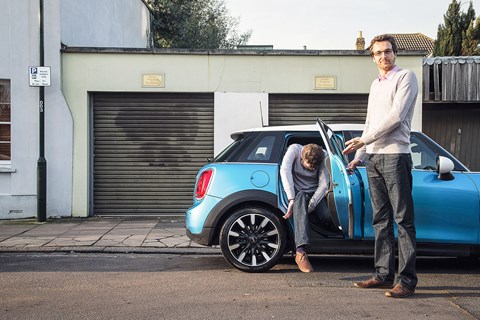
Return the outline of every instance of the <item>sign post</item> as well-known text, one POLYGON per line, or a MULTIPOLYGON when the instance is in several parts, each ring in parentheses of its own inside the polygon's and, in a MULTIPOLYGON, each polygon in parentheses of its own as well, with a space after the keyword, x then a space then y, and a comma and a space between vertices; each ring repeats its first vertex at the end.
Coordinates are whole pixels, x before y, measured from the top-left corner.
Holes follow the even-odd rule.
POLYGON ((45 222, 47 216, 46 211, 47 189, 47 164, 44 153, 45 149, 45 130, 44 126, 45 120, 45 86, 50 86, 50 67, 44 67, 44 0, 39 0, 40 18, 39 22, 40 28, 40 67, 29 67, 30 85, 39 87, 39 157, 37 161, 37 222, 45 222))

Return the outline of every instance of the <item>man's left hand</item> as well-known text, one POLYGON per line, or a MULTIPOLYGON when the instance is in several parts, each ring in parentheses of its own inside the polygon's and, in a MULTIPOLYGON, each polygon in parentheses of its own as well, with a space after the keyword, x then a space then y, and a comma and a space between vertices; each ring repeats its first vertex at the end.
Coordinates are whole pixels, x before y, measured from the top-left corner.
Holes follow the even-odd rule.
POLYGON ((348 154, 353 152, 359 149, 365 145, 365 143, 358 137, 357 137, 350 140, 345 143, 346 148, 341 152, 344 154, 348 154))

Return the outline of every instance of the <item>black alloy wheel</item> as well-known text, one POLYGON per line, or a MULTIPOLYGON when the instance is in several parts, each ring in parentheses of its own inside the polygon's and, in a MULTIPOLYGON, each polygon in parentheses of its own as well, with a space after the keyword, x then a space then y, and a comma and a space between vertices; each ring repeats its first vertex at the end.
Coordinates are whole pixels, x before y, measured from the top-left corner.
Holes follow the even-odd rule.
POLYGON ((278 216, 265 208, 257 207, 248 207, 239 209, 228 218, 221 229, 220 238, 220 244, 223 255, 230 264, 240 270, 248 272, 262 272, 268 270, 276 265, 285 252, 286 244, 286 234, 284 226, 278 216))

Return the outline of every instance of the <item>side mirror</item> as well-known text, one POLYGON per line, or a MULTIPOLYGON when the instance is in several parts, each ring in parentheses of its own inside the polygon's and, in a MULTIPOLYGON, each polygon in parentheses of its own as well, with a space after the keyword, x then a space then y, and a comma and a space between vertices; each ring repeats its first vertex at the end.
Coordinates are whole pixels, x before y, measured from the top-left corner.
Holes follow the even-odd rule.
POLYGON ((454 177, 451 173, 451 172, 454 168, 454 164, 449 158, 441 156, 437 156, 436 160, 436 164, 437 168, 436 171, 438 174, 438 179, 440 180, 449 181, 454 179, 454 177))

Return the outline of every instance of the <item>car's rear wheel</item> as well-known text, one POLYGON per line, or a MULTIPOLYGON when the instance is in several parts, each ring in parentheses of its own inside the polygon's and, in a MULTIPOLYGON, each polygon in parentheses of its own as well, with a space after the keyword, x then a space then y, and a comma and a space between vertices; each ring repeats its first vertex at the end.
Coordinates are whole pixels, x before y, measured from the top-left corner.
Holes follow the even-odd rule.
POLYGON ((235 212, 227 219, 222 227, 220 235, 220 244, 222 252, 227 261, 233 266, 243 271, 250 272, 262 272, 271 268, 276 265, 285 252, 286 244, 286 232, 284 227, 278 216, 265 208, 257 207, 248 207, 240 209, 235 212))

